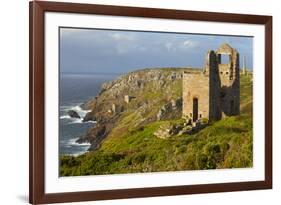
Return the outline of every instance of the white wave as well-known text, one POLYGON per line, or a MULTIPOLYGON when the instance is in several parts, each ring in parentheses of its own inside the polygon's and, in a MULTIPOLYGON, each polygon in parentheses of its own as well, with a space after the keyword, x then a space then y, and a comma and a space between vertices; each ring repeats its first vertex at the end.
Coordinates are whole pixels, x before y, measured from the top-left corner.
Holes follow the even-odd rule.
POLYGON ((81 118, 70 118, 71 120, 72 121, 67 124, 74 124, 89 123, 93 123, 93 124, 98 122, 94 121, 89 121, 83 122, 83 119, 81 118))
MULTIPOLYGON (((92 111, 90 110, 85 110, 80 107, 80 105, 77 105, 73 106, 60 106, 61 110, 62 110, 67 113, 68 111, 72 110, 78 113, 78 115, 82 118, 78 119, 80 118, 72 118, 68 115, 67 114, 60 117, 60 119, 73 119, 71 123, 71 124, 74 123, 83 123, 82 120, 86 115, 88 113, 92 111)), ((94 121, 86 121, 88 122, 97 123, 94 121)), ((86 123, 85 121, 84 123, 86 123)))
POLYGON ((75 139, 71 139, 68 141, 68 145, 73 146, 84 146, 82 147, 86 146, 87 146, 87 147, 91 145, 89 142, 79 143, 75 142, 80 138, 73 138, 75 139))
POLYGON ((60 119, 68 119, 72 118, 68 115, 67 115, 60 116, 60 119))
POLYGON ((78 124, 83 123, 83 119, 81 118, 69 118, 72 120, 67 124, 75 124, 80 123, 78 124))
POLYGON ((90 120, 85 122, 83 123, 97 123, 97 121, 94 121, 90 120))
POLYGON ((69 111, 70 110, 73 110, 77 112, 81 118, 84 118, 88 112, 92 111, 90 110, 86 110, 82 109, 79 105, 74 106, 70 107, 69 111))
POLYGON ((89 148, 91 144, 87 142, 83 143, 76 143, 76 141, 80 138, 76 138, 68 140, 67 145, 66 143, 66 147, 70 148, 75 147, 79 147, 78 149, 81 151, 77 152, 76 152, 72 154, 67 154, 73 156, 78 156, 83 154, 87 152, 88 152, 88 148, 89 148))

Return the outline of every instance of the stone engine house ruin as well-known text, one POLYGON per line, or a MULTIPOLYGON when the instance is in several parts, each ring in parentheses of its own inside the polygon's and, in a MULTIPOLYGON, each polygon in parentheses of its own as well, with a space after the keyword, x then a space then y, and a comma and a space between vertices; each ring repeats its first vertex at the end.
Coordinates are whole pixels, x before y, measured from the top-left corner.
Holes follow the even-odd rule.
POLYGON ((187 117, 194 123, 204 119, 211 121, 220 119, 226 116, 238 115, 240 111, 240 91, 239 58, 239 54, 236 49, 227 44, 222 44, 217 51, 210 50, 207 54, 204 68, 199 71, 184 71, 183 76, 183 117, 187 117))

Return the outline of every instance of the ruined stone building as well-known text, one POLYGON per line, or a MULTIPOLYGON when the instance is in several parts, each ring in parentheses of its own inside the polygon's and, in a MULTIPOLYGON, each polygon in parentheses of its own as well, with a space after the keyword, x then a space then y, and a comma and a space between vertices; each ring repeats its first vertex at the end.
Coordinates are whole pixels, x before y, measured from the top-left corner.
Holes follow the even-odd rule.
POLYGON ((219 120, 225 116, 238 115, 240 110, 240 87, 239 64, 239 54, 236 49, 227 44, 224 44, 219 47, 217 51, 210 50, 206 56, 205 66, 202 70, 186 71, 183 74, 183 116, 190 118, 192 123, 205 118, 210 121, 215 120, 219 120))

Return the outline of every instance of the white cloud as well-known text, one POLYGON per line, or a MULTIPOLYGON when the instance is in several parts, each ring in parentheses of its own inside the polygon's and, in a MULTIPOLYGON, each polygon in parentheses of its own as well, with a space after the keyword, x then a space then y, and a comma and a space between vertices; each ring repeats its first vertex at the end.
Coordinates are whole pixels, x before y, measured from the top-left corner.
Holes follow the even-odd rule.
POLYGON ((133 41, 136 41, 137 39, 135 35, 126 34, 116 33, 112 33, 114 34, 110 34, 110 37, 115 40, 118 41, 131 41, 129 42, 133 41))
POLYGON ((170 42, 166 42, 165 44, 165 48, 169 51, 171 51, 173 47, 173 44, 170 42))
POLYGON ((138 39, 137 36, 135 34, 125 33, 119 33, 115 32, 113 33, 109 33, 107 36, 109 37, 109 41, 106 43, 111 42, 112 47, 116 49, 117 54, 122 55, 124 55, 135 49, 136 46, 138 42, 137 43, 138 39))
POLYGON ((184 47, 193 48, 197 46, 197 42, 190 40, 185 40, 182 44, 184 47))

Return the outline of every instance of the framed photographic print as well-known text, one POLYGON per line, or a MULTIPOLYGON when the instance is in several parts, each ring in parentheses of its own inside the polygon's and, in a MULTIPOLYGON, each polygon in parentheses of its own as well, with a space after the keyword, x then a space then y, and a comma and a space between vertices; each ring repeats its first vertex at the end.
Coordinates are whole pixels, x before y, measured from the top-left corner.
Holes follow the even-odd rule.
POLYGON ((272 185, 272 16, 267 16, 161 9, 34 1, 30 5, 30 203, 50 203, 188 194, 264 189, 270 189, 272 185))

